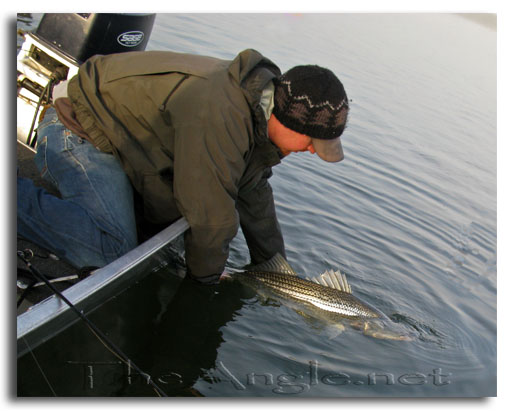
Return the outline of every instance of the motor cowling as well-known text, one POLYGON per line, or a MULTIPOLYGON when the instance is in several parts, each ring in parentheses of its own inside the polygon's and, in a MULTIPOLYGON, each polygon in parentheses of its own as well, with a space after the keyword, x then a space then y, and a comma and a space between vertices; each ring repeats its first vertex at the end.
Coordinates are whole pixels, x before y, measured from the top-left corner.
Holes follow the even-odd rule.
POLYGON ((151 34, 156 14, 87 13, 46 13, 42 18, 38 27, 33 34, 40 40, 49 44, 80 64, 93 55, 117 53, 129 51, 141 51, 145 49, 151 34))

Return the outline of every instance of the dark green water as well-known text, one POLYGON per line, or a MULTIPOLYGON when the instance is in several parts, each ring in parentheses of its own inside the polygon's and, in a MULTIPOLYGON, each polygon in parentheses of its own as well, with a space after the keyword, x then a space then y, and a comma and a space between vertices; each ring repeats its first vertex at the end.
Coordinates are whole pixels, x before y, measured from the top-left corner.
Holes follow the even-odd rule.
MULTIPOLYGON (((352 101, 348 127, 344 134, 345 160, 337 164, 326 164, 310 154, 291 155, 275 168, 272 183, 290 264, 302 275, 311 275, 332 268, 344 271, 356 295, 376 307, 416 336, 412 342, 375 340, 351 329, 332 339, 319 327, 289 308, 273 302, 263 303, 250 291, 234 283, 204 288, 178 280, 168 271, 153 273, 91 314, 91 319, 125 350, 126 354, 170 395, 299 397, 394 396, 491 396, 496 394, 496 31, 455 15, 230 15, 158 15, 148 49, 165 49, 231 58, 241 50, 252 46, 277 63, 284 71, 295 64, 317 64, 331 68, 341 79, 352 101)), ((18 361, 18 394, 24 396, 155 396, 145 379, 110 353, 80 322, 18 361)), ((241 232, 231 245, 230 266, 244 266, 249 259, 241 232)))

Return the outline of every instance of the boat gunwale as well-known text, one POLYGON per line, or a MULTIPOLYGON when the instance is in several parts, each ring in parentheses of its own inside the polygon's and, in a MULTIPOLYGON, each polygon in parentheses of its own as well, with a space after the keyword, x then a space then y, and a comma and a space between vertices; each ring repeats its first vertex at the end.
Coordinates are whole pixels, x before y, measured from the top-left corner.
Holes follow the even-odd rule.
MULTIPOLYGON (((189 227, 187 221, 182 217, 171 225, 113 262, 99 269, 90 276, 84 279, 65 290, 63 294, 67 299, 85 314, 97 308, 102 302, 97 301, 101 295, 107 294, 111 296, 115 293, 114 289, 128 283, 132 283, 148 274, 152 271, 151 267, 147 270, 140 266, 150 262, 152 256, 157 256, 158 252, 186 231, 189 227)), ((33 348, 74 323, 74 314, 70 307, 55 294, 33 306, 27 311, 17 316, 17 328, 18 356, 22 355, 29 349, 33 348), (58 329, 53 332, 49 329, 58 329)))

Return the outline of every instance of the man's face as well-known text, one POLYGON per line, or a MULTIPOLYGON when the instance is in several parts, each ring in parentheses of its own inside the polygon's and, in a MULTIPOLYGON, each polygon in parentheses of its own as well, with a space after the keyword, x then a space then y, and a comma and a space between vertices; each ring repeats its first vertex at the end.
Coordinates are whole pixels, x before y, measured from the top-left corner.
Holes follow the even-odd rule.
POLYGON ((272 114, 268 122, 268 135, 271 140, 281 151, 284 156, 286 156, 293 152, 303 152, 308 151, 313 154, 316 153, 312 140, 309 136, 296 132, 286 127, 280 123, 276 117, 272 114))

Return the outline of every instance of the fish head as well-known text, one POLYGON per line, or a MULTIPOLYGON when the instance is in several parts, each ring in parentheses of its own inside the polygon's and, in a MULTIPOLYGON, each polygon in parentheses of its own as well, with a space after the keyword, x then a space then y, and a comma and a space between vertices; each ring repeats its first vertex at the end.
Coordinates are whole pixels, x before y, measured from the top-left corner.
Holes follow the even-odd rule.
POLYGON ((363 334, 374 338, 390 340, 401 341, 413 341, 414 337, 408 332, 400 328, 395 324, 389 321, 386 323, 378 321, 364 321, 362 329, 363 334))

